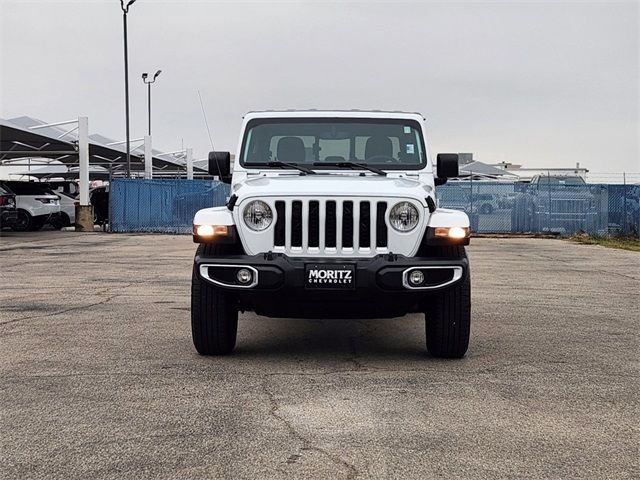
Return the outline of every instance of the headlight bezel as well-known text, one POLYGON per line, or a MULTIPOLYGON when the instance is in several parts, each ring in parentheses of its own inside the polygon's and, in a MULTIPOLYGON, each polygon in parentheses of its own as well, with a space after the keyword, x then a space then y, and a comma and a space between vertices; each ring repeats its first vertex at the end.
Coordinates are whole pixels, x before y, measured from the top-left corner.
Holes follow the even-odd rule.
POLYGON ((417 228, 421 221, 420 210, 411 202, 405 200, 398 202, 389 210, 388 219, 389 224, 393 230, 399 233, 403 234, 407 234, 413 232, 417 228), (412 225, 408 228, 398 228, 394 222, 393 217, 396 210, 405 207, 410 211, 413 210, 415 220, 412 225))
POLYGON ((274 221, 274 214, 273 210, 269 204, 263 200, 255 199, 246 204, 242 209, 242 219, 244 223, 251 231, 256 232, 262 232, 268 229, 273 225, 274 221), (265 225, 257 226, 248 219, 248 210, 257 205, 264 207, 265 212, 267 212, 264 218, 268 220, 265 225))

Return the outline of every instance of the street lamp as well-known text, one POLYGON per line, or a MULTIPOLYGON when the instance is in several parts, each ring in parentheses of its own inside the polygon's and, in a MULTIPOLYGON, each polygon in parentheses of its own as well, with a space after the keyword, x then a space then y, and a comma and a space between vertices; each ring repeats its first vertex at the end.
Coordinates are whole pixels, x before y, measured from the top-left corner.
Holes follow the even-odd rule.
POLYGON ((129 106, 129 96, 128 73, 128 49, 127 26, 127 16, 130 6, 135 3, 136 0, 129 0, 125 5, 125 0, 120 0, 122 12, 123 12, 123 27, 124 49, 125 88, 125 105, 126 127, 126 142, 127 178, 130 178, 131 174, 130 145, 130 129, 129 106))
POLYGON ((153 79, 148 81, 148 73, 143 73, 142 76, 143 81, 148 87, 148 135, 151 136, 151 85, 156 81, 157 77, 161 74, 162 70, 157 70, 153 77, 153 79))

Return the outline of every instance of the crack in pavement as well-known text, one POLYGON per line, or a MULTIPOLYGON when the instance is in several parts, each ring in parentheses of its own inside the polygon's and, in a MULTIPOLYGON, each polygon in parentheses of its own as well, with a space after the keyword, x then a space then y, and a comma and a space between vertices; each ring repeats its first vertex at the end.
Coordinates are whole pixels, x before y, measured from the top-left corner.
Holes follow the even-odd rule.
MULTIPOLYGON (((10 320, 4 322, 0 322, 0 325, 4 325, 26 320, 38 318, 44 318, 59 315, 80 309, 89 308, 95 306, 104 304, 112 300, 117 297, 123 294, 114 294, 105 299, 98 302, 89 304, 76 306, 66 309, 49 313, 38 315, 28 316, 10 320)), ((96 292, 92 295, 103 295, 109 293, 114 290, 124 290, 136 284, 133 281, 132 283, 110 287, 104 289, 96 292)))
POLYGON ((98 292, 96 292, 97 295, 101 295, 109 293, 113 290, 124 290, 136 284, 138 282, 132 282, 125 285, 117 285, 110 287, 107 288, 98 292))
POLYGON ((105 304, 115 298, 119 296, 119 294, 115 294, 105 299, 95 303, 79 305, 66 309, 45 314, 22 317, 2 322, 0 322, 0 326, 14 323, 25 320, 29 320, 39 318, 45 318, 59 315, 73 311, 92 307, 105 304))
POLYGON ((360 474, 355 466, 349 463, 342 458, 314 445, 300 433, 295 428, 284 416, 279 413, 280 406, 274 395, 269 389, 267 385, 267 378, 265 377, 262 383, 263 392, 268 398, 270 405, 270 415, 285 426, 291 436, 301 443, 300 451, 315 451, 326 457, 335 464, 347 470, 347 479, 354 479, 360 474))
POLYGON ((347 360, 353 363, 357 370, 362 370, 368 368, 358 360, 357 356, 356 339, 362 336, 350 336, 348 339, 351 357, 347 360))

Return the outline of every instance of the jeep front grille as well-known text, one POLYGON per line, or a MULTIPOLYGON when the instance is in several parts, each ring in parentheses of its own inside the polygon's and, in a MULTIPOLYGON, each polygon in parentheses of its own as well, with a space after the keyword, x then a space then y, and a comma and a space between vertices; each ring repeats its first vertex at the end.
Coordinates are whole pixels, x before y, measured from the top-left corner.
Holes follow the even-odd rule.
POLYGON ((353 200, 294 200, 290 201, 276 200, 275 205, 276 222, 273 230, 275 251, 294 252, 313 254, 320 254, 336 252, 383 253, 387 251, 388 234, 385 219, 387 208, 387 201, 353 200))

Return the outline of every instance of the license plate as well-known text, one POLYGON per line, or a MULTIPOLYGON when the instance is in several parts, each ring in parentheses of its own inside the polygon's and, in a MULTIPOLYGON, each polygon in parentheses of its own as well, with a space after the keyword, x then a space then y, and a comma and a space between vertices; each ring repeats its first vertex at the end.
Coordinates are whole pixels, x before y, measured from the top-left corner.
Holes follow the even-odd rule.
POLYGON ((355 265, 345 264, 306 264, 306 281, 305 279, 306 288, 313 289, 344 289, 346 290, 355 288, 355 265))

